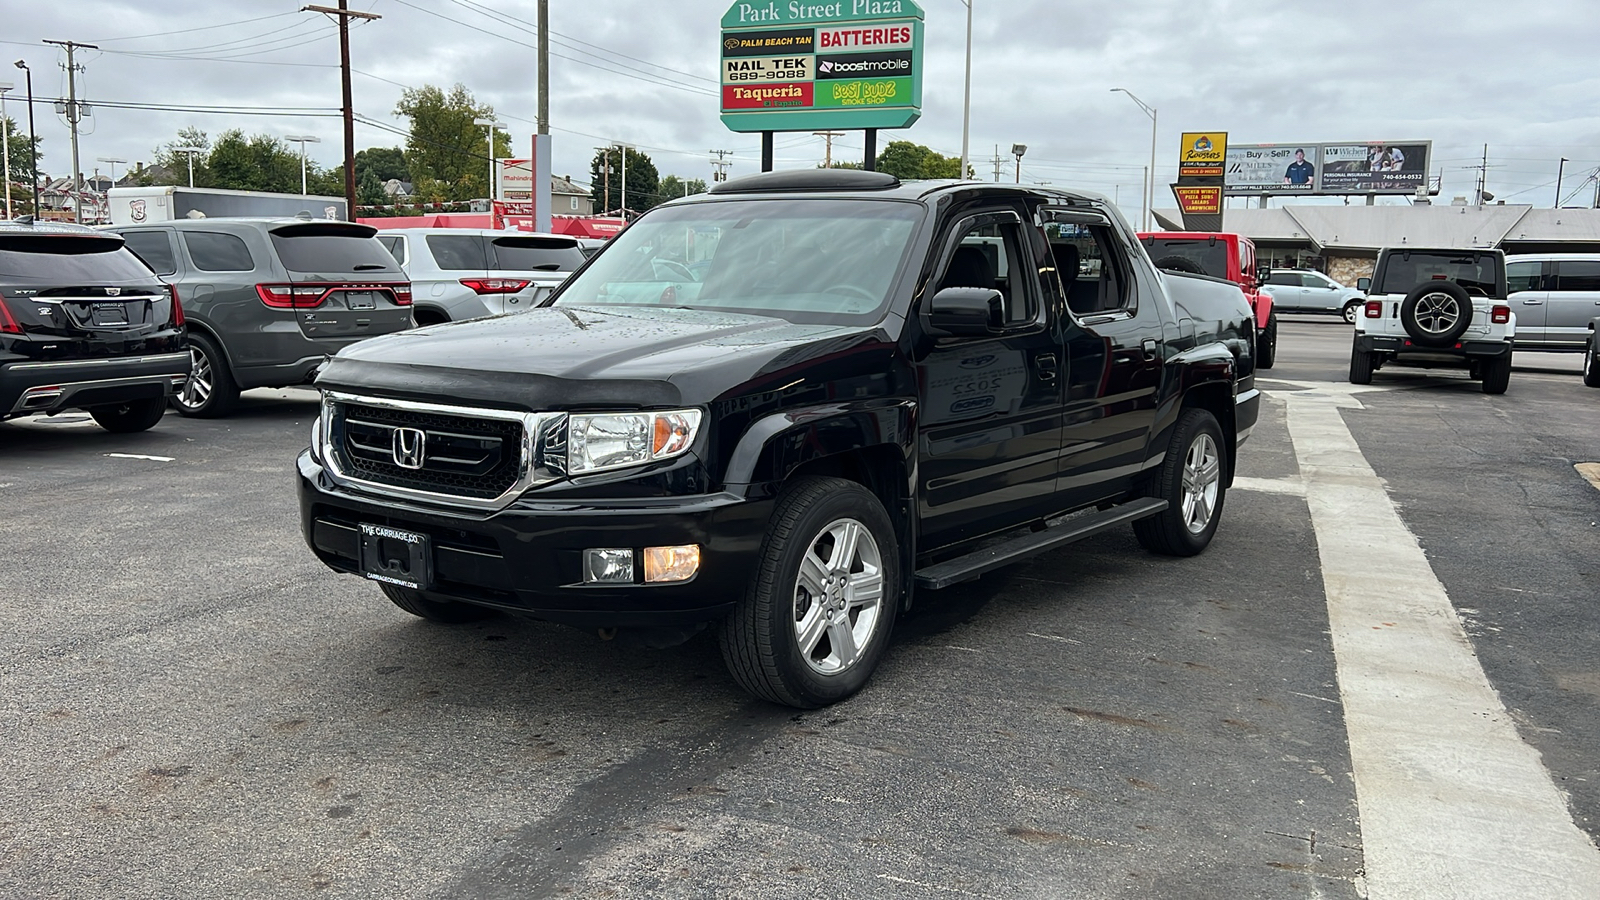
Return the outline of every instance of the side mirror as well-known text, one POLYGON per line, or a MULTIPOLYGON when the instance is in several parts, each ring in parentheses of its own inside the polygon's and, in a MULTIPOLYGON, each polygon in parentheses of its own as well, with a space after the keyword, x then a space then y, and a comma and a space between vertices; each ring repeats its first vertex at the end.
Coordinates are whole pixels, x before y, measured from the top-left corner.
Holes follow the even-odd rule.
POLYGON ((1357 279, 1356 284, 1356 288, 1364 294, 1370 292, 1371 282, 1371 277, 1362 277, 1357 279))
POLYGON ((997 333, 998 329, 994 325, 1004 298, 998 290, 968 287, 947 287, 934 294, 923 317, 927 329, 936 336, 985 336, 997 333))
POLYGON ((1258 285, 1265 284, 1270 276, 1271 271, 1270 266, 1258 266, 1255 271, 1255 277, 1258 285))

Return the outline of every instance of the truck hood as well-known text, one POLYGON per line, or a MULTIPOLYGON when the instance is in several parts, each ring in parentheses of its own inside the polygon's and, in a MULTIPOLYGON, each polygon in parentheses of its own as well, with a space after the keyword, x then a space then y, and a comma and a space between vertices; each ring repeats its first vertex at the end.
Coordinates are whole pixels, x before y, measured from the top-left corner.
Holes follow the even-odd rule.
POLYGON ((363 341, 342 350, 316 379, 319 387, 396 397, 534 411, 586 407, 654 407, 704 404, 772 372, 790 371, 805 358, 883 340, 877 328, 796 324, 773 317, 656 307, 550 307, 508 315, 427 327, 363 341))

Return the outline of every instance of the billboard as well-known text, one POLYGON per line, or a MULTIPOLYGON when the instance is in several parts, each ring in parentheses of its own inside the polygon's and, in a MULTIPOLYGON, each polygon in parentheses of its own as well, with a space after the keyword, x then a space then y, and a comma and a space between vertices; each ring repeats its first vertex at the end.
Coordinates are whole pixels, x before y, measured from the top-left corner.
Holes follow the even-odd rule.
POLYGON ((1202 132, 1198 133, 1182 133, 1180 144, 1179 175, 1180 182, 1195 178, 1213 178, 1223 176, 1224 161, 1227 153, 1227 132, 1202 132))
POLYGON ((795 131, 908 127, 920 117, 922 81, 923 9, 913 0, 855 0, 826 3, 768 2, 736 2, 721 19, 722 122, 734 132, 795 131))
POLYGON ((1305 194, 1410 194, 1427 185, 1431 148, 1430 141, 1354 141, 1356 142, 1234 145, 1227 147, 1224 186, 1226 196, 1305 194))

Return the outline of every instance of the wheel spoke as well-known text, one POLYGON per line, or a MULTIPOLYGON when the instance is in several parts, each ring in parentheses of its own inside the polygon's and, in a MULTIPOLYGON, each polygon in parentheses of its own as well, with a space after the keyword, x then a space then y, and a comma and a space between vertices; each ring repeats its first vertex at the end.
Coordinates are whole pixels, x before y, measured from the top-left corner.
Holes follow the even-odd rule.
POLYGON ((856 644, 853 626, 848 616, 842 616, 835 620, 829 620, 828 633, 833 654, 841 668, 847 667, 856 661, 859 651, 856 644))
POLYGON ((876 607, 882 601, 883 587, 883 577, 880 571, 873 570, 854 574, 849 578, 847 599, 850 607, 876 607))
POLYGON ((813 545, 802 558, 799 573, 799 585, 809 592, 814 602, 820 599, 826 592, 825 583, 828 571, 827 563, 817 555, 813 545))
POLYGON ((827 610, 821 603, 813 602, 803 618, 796 623, 797 641, 802 656, 809 659, 823 636, 829 629, 829 618, 827 610))
POLYGON ((1209 522, 1212 512, 1212 505, 1209 492, 1202 492, 1195 495, 1192 505, 1192 514, 1189 520, 1191 530, 1198 530, 1202 528, 1209 522))
POLYGON ((836 572, 847 572, 852 570, 862 529, 861 525, 852 520, 845 520, 834 531, 835 541, 828 568, 836 572))
POLYGON ((1216 457, 1210 456, 1203 463, 1197 474, 1197 488, 1208 487, 1219 480, 1220 472, 1220 463, 1216 457))

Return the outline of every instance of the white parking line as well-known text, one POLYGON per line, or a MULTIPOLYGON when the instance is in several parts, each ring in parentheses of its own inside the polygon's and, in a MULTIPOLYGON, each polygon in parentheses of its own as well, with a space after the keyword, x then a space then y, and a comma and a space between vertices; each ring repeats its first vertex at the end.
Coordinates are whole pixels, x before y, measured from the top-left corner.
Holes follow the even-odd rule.
POLYGON ((1327 385, 1315 392, 1281 392, 1318 544, 1357 794, 1369 897, 1375 900, 1535 897, 1545 900, 1593 900, 1600 891, 1600 853, 1574 821, 1537 751, 1524 744, 1477 659, 1444 588, 1342 419, 1340 408, 1361 406, 1341 385, 1327 385))
POLYGON ((103 455, 109 458, 128 459, 165 462, 175 461, 175 458, 171 457, 138 454, 116 453, 106 453, 103 455))

